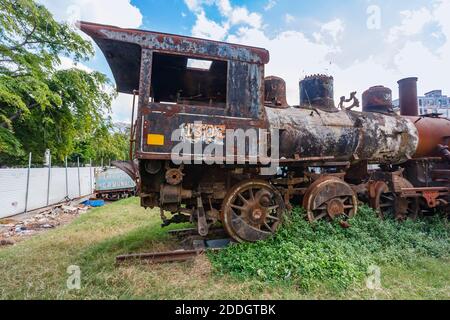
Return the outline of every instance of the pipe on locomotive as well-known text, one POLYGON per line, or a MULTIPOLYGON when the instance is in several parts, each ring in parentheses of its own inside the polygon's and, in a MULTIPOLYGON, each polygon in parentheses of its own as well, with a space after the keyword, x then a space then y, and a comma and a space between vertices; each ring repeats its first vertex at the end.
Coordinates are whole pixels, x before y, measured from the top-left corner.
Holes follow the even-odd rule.
POLYGON ((450 135, 450 119, 436 116, 419 116, 419 112, 417 88, 417 76, 398 80, 399 90, 400 114, 412 121, 418 130, 419 138, 419 143, 414 158, 441 157, 447 160, 450 160, 448 146, 450 135))

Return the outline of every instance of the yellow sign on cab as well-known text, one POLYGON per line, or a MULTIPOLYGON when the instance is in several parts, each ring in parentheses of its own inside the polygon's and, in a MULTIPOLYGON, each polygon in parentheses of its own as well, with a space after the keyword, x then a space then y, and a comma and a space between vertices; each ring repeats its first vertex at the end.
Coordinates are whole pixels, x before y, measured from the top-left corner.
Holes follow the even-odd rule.
POLYGON ((148 145, 163 146, 164 144, 164 135, 156 134, 148 134, 147 137, 147 143, 148 145))

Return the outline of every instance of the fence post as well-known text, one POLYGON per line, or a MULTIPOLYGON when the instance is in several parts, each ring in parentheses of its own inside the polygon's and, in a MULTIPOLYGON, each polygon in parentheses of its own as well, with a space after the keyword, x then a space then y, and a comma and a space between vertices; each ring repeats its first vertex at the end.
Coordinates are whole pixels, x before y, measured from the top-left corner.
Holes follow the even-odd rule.
POLYGON ((28 208, 28 201, 29 191, 30 173, 32 157, 32 153, 30 151, 29 156, 29 158, 27 174, 26 193, 25 198, 25 208, 24 212, 26 213, 28 208))
POLYGON ((93 191, 93 187, 92 172, 92 159, 90 159, 90 192, 92 195, 93 191))
POLYGON ((79 193, 79 197, 81 197, 81 188, 80 173, 80 169, 79 156, 77 159, 77 163, 78 179, 79 193))
POLYGON ((51 180, 51 173, 52 157, 51 152, 49 158, 48 176, 47 193, 47 200, 46 204, 48 207, 49 203, 50 190, 51 180))
POLYGON ((103 168, 103 156, 101 159, 101 168, 103 168))
POLYGON ((66 190, 66 198, 69 199, 68 182, 68 160, 66 155, 65 160, 65 174, 66 190))

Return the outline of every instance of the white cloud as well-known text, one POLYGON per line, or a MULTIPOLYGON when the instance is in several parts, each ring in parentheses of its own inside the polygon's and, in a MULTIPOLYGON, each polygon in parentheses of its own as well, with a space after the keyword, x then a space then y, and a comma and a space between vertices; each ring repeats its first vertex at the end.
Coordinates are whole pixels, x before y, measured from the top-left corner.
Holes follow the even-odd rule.
POLYGON ((400 12, 402 19, 401 24, 390 29, 388 37, 388 42, 394 42, 400 38, 414 35, 419 34, 427 23, 431 22, 434 18, 431 12, 426 8, 422 8, 415 11, 408 10, 400 12))
POLYGON ((242 24, 246 24, 252 27, 256 28, 260 28, 261 26, 262 19, 260 14, 254 13, 255 12, 250 13, 247 8, 243 7, 234 7, 228 16, 232 25, 242 24))
POLYGON ((127 94, 119 93, 117 98, 112 102, 112 120, 115 122, 119 122, 121 121, 129 123, 131 122, 132 106, 133 99, 133 95, 129 94, 127 94))
POLYGON ((56 67, 59 70, 63 70, 70 69, 74 68, 82 70, 86 72, 91 73, 93 70, 85 65, 79 62, 76 62, 72 59, 68 57, 62 56, 59 57, 61 63, 56 67))
POLYGON ((130 0, 116 0, 112 1, 108 0, 38 0, 38 2, 46 6, 58 21, 63 21, 76 22, 77 20, 81 20, 98 23, 114 25, 121 27, 136 28, 141 26, 143 17, 139 9, 131 4, 130 0))
POLYGON ((277 2, 276 0, 269 0, 265 6, 264 5, 264 10, 267 11, 271 10, 272 8, 276 6, 277 2))
POLYGON ((195 24, 192 29, 192 36, 199 37, 208 39, 219 40, 223 40, 226 35, 228 31, 228 25, 221 25, 207 18, 204 11, 202 11, 197 15, 197 19, 195 24))
POLYGON ((322 25, 321 29, 322 33, 325 33, 330 35, 336 43, 339 40, 343 33, 345 29, 345 25, 343 21, 340 19, 335 19, 333 20, 328 22, 322 25))
POLYGON ((228 16, 232 13, 233 9, 229 0, 217 0, 216 3, 219 9, 219 10, 223 16, 228 16))
POLYGON ((262 24, 262 18, 260 14, 254 12, 250 12, 246 7, 237 6, 233 6, 229 0, 184 0, 185 3, 189 10, 196 15, 197 19, 192 32, 196 36, 206 35, 207 38, 221 40, 228 32, 231 27, 237 25, 247 25, 256 28, 260 28, 262 24), (221 23, 213 21, 207 18, 204 10, 204 6, 210 6, 215 4, 221 15, 225 20, 221 23))
POLYGON ((295 21, 295 17, 289 14, 286 14, 284 18, 285 22, 289 24, 290 23, 294 21, 295 21))

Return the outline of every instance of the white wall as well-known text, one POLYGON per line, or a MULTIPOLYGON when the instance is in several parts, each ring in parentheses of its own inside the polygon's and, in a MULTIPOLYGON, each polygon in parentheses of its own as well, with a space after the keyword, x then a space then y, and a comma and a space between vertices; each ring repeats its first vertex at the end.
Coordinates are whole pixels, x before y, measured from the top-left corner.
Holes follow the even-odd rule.
MULTIPOLYGON (((67 198, 72 199, 92 194, 94 190, 95 168, 85 167, 81 167, 78 174, 78 168, 67 168, 67 179, 68 185, 66 186, 66 168, 51 168, 50 173, 50 185, 48 184, 49 174, 49 168, 34 168, 30 169, 29 187, 27 207, 27 212, 64 201, 67 198), (66 191, 68 188, 68 195, 66 191)), ((26 193, 28 169, 0 169, 0 218, 8 217, 25 212, 26 202, 26 193)))

